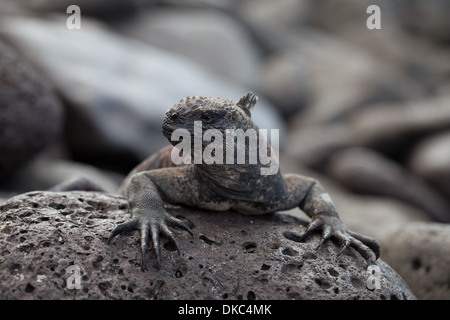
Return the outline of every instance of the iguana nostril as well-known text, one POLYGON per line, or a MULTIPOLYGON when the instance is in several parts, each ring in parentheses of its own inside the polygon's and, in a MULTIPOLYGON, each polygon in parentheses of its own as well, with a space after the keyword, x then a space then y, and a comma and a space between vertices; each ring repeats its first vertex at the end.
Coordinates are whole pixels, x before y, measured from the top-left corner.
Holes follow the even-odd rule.
POLYGON ((175 120, 178 116, 178 114, 176 113, 172 113, 171 115, 170 113, 170 118, 171 120, 175 120))

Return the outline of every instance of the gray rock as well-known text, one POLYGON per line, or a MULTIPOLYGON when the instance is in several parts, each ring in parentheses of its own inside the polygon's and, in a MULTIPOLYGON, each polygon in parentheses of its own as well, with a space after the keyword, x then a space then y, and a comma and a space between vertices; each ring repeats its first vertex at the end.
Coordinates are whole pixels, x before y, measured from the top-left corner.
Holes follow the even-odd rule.
POLYGON ((363 31, 366 24, 366 21, 369 16, 366 12, 367 7, 374 4, 378 5, 381 10, 382 27, 380 31, 384 31, 386 26, 394 25, 403 32, 408 32, 415 37, 420 36, 440 41, 449 40, 447 31, 450 26, 448 15, 450 8, 450 4, 445 0, 422 1, 420 0, 401 0, 395 1, 383 0, 379 0, 375 2, 370 0, 344 0, 338 3, 331 0, 318 1, 308 1, 309 5, 309 15, 312 22, 322 27, 340 33, 342 29, 347 30, 355 26, 360 26, 363 31))
POLYGON ((397 21, 413 34, 422 36, 426 38, 444 42, 450 39, 448 32, 450 25, 448 17, 450 10, 450 3, 445 0, 436 0, 424 2, 419 0, 407 1, 404 0, 395 2, 395 10, 397 21))
MULTIPOLYGON (((359 25, 364 26, 368 16, 366 12, 367 7, 372 3, 368 0, 345 0, 341 1, 342 6, 331 0, 323 0, 321 4, 313 0, 309 2, 309 13, 311 22, 323 28, 339 30, 347 25, 359 25)), ((388 1, 382 1, 377 1, 377 5, 388 1)), ((388 16, 389 12, 386 13, 388 16)))
POLYGON ((450 275, 449 271, 450 259, 450 224, 415 222, 405 225, 385 235, 381 242, 384 249, 383 257, 403 278, 408 284, 418 299, 450 299, 450 275))
POLYGON ((369 0, 346 0, 340 1, 325 0, 321 1, 309 1, 309 16, 311 23, 315 26, 330 32, 337 38, 343 39, 361 48, 383 62, 391 68, 401 71, 400 79, 384 78, 385 86, 378 87, 374 95, 367 97, 371 101, 391 101, 417 99, 426 97, 435 92, 438 87, 445 81, 450 70, 450 52, 446 48, 445 44, 449 37, 448 31, 449 27, 449 3, 445 0, 421 1, 422 0, 405 1, 377 0, 376 2, 369 0), (369 16, 366 11, 370 5, 379 5, 381 12, 381 30, 370 30, 366 28, 366 22, 369 16), (435 45, 439 41, 443 41, 445 45, 435 45))
POLYGON ((131 1, 113 0, 63 0, 59 1, 43 0, 38 1, 28 0, 20 0, 20 6, 29 11, 36 13, 56 12, 65 13, 67 8, 71 5, 75 5, 79 6, 83 15, 92 15, 99 16, 103 18, 122 16, 126 14, 136 13, 140 9, 148 5, 154 4, 156 0, 135 0, 131 1))
POLYGON ((63 111, 59 100, 47 81, 27 60, 23 58, 10 46, 0 40, 0 161, 0 177, 21 166, 55 140, 61 131, 63 120, 63 111))
POLYGON ((284 55, 289 58, 294 69, 306 78, 306 88, 309 94, 308 101, 308 108, 297 116, 294 123, 297 127, 313 126, 317 124, 330 123, 345 117, 372 102, 389 99, 401 100, 409 97, 420 89, 413 85, 405 78, 403 66, 384 60, 346 39, 332 36, 324 32, 311 28, 306 28, 291 34, 289 45, 284 48, 288 53, 284 55), (402 89, 403 83, 409 84, 406 88, 402 89))
POLYGON ((285 111, 292 112, 305 106, 309 107, 306 114, 300 114, 296 120, 296 125, 307 125, 314 121, 333 121, 357 109, 375 101, 393 101, 422 98, 434 90, 445 79, 450 67, 448 52, 432 46, 426 39, 419 39, 406 33, 398 24, 404 5, 382 0, 376 1, 382 12, 382 30, 370 30, 366 28, 367 8, 375 3, 369 0, 319 1, 287 1, 261 5, 261 1, 239 1, 239 11, 244 12, 243 16, 258 30, 264 30, 268 42, 276 41, 263 74, 263 84, 268 96, 285 111))
POLYGON ((170 213, 188 219, 193 225, 194 239, 184 232, 176 232, 182 251, 180 257, 171 243, 167 241, 162 246, 162 268, 159 272, 153 268, 154 257, 151 253, 145 258, 150 271, 144 272, 140 271, 139 234, 135 232, 115 238, 109 246, 105 243, 110 231, 117 223, 125 221, 129 216, 125 199, 105 194, 73 191, 65 193, 33 192, 14 197, 0 206, 0 241, 2 254, 0 258, 0 298, 6 299, 249 299, 415 299, 413 295, 396 272, 380 259, 376 264, 381 272, 380 289, 368 290, 367 285, 370 275, 366 269, 364 259, 352 249, 338 258, 339 247, 332 242, 325 244, 319 251, 314 250, 320 239, 316 234, 306 243, 299 242, 299 234, 304 231, 306 223, 281 214, 266 216, 245 216, 230 212, 212 212, 193 209, 169 207, 170 213), (80 270, 81 289, 69 289, 66 282, 73 274, 67 269, 71 266, 80 270))
POLYGON ((149 44, 181 55, 226 78, 254 89, 259 89, 261 56, 253 40, 244 26, 231 16, 217 10, 176 8, 152 8, 131 19, 120 27, 121 31, 128 35, 144 41, 149 44))
POLYGON ((322 169, 327 159, 337 151, 350 147, 354 145, 353 140, 354 138, 349 127, 348 127, 339 122, 339 124, 327 126, 323 125, 304 127, 291 127, 292 129, 287 137, 286 145, 290 147, 284 149, 286 153, 289 157, 297 160, 300 164, 317 169, 322 169))
POLYGON ((0 16, 6 15, 23 13, 22 5, 20 4, 16 1, 1 1, 0 4, 0 16))
POLYGON ((235 5, 237 10, 238 10, 248 19, 254 21, 258 21, 262 23, 287 30, 291 27, 297 26, 301 23, 308 19, 308 11, 309 5, 308 1, 286 0, 280 0, 276 2, 269 0, 245 0, 243 1, 237 1, 235 5))
POLYGON ((120 174, 102 170, 90 165, 67 160, 57 159, 51 159, 41 158, 34 160, 19 170, 13 175, 8 178, 8 183, 3 186, 6 190, 13 191, 21 193, 38 190, 47 190, 60 183, 79 178, 87 178, 107 192, 116 193, 124 177, 120 174))
MULTIPOLYGON (((365 195, 357 195, 349 193, 343 194, 333 193, 332 197, 341 218, 349 229, 373 237, 378 240, 382 238, 384 234, 400 227, 412 221, 428 221, 432 220, 426 212, 406 203, 388 197, 384 197, 365 195)), ((382 259, 384 250, 382 248, 382 259)))
MULTIPOLYGON (((47 74, 69 104, 67 130, 71 149, 78 158, 83 160, 96 158, 110 164, 113 157, 118 164, 123 158, 134 158, 133 163, 137 162, 168 143, 161 133, 161 124, 165 111, 186 96, 196 95, 225 97, 237 100, 250 90, 246 87, 236 85, 206 70, 200 66, 180 56, 113 33, 96 22, 83 17, 81 30, 68 30, 65 26, 66 21, 64 16, 49 20, 10 16, 1 18, 0 29, 47 74)), ((284 125, 277 111, 262 96, 253 114, 255 122, 263 129, 280 129, 280 140, 283 135, 284 125)))
POLYGON ((418 177, 411 173, 395 162, 372 150, 363 148, 351 148, 336 153, 330 157, 327 172, 333 177, 354 192, 391 197, 417 207, 427 213, 437 221, 442 221, 446 222, 450 221, 450 205, 434 188, 418 177))
MULTIPOLYGON (((393 82, 386 81, 387 86, 382 91, 378 91, 378 100, 383 99, 401 98, 414 99, 427 96, 431 92, 445 79, 450 67, 448 50, 438 48, 430 41, 435 36, 418 37, 416 33, 408 33, 402 22, 415 16, 414 22, 418 25, 427 27, 432 23, 426 23, 419 17, 421 14, 426 15, 430 8, 443 6, 444 1, 402 1, 379 0, 375 2, 368 0, 344 0, 339 2, 324 0, 320 2, 310 1, 309 18, 314 25, 332 32, 336 36, 357 45, 374 56, 396 69, 402 70, 403 76, 401 81, 393 82), (366 22, 369 16, 366 11, 369 6, 374 4, 379 5, 381 12, 381 30, 370 30, 366 28, 366 22), (415 8, 422 7, 427 7, 415 12, 415 8), (422 4, 416 6, 418 2, 422 4)), ((437 17, 447 19, 447 14, 443 10, 437 17)), ((436 33, 445 34, 448 28, 444 27, 436 33)))
POLYGON ((307 104, 310 95, 307 70, 308 60, 302 55, 296 52, 289 52, 274 54, 265 60, 262 71, 262 88, 267 97, 270 98, 286 117, 291 116, 303 110, 307 104))
POLYGON ((307 72, 309 65, 305 53, 297 50, 291 50, 293 42, 297 43, 297 39, 293 39, 292 34, 297 33, 297 28, 301 28, 308 18, 308 1, 284 0, 275 2, 268 0, 248 0, 246 1, 237 1, 234 7, 229 10, 245 24, 252 34, 262 51, 265 58, 261 64, 261 88, 267 98, 276 105, 286 118, 303 109, 306 105, 309 94, 307 72))
POLYGON ((409 168, 414 172, 433 184, 450 199, 450 132, 447 131, 437 135, 433 135, 420 142, 414 149, 409 160, 409 168))
MULTIPOLYGON (((280 163, 285 172, 296 172, 317 179, 331 197, 340 217, 348 228, 359 233, 381 239, 386 232, 398 228, 407 223, 414 221, 431 221, 432 219, 427 213, 414 206, 408 204, 402 201, 387 197, 368 195, 363 195, 354 193, 329 175, 312 170, 308 168, 299 166, 298 162, 289 158, 285 153, 280 154, 280 163)), ((290 214, 305 219, 307 215, 297 208, 287 212, 290 214)))
POLYGON ((403 158, 410 147, 428 135, 445 130, 450 126, 450 95, 446 93, 425 99, 401 103, 378 103, 356 111, 347 117, 341 119, 332 124, 322 124, 315 126, 293 126, 286 143, 289 147, 285 152, 307 165, 321 165, 336 151, 351 147, 367 147, 375 149, 395 158, 403 158))
POLYGON ((387 152, 393 153, 396 148, 400 152, 405 151, 404 146, 410 145, 419 141, 421 137, 447 129, 450 124, 450 95, 448 92, 438 95, 431 96, 428 98, 409 101, 402 103, 380 103, 354 114, 345 121, 345 125, 350 126, 354 138, 354 144, 369 146, 374 146, 387 152))
MULTIPOLYGON (((372 237, 378 240, 383 238, 385 234, 406 224, 415 221, 433 221, 427 213, 418 209, 418 208, 392 198, 366 195, 356 195, 349 192, 339 191, 333 188, 329 188, 327 183, 322 183, 323 180, 319 180, 330 195, 341 219, 350 230, 372 237)), ((306 218, 306 214, 298 208, 288 210, 287 214, 304 219, 306 218)), ((383 247, 380 254, 383 259, 383 247)))

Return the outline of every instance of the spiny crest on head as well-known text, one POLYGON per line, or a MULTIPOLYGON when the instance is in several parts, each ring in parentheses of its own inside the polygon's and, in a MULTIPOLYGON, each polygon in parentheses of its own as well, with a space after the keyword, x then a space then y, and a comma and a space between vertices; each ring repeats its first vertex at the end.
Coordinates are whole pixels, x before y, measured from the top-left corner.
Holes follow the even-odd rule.
POLYGON ((233 101, 229 99, 225 99, 212 97, 198 96, 189 96, 182 99, 177 105, 178 108, 187 108, 193 111, 197 110, 200 111, 205 108, 212 109, 219 109, 224 107, 228 107, 233 105, 233 101))
POLYGON ((258 98, 253 92, 249 92, 249 93, 241 98, 237 104, 250 118, 251 116, 251 112, 254 107, 255 106, 258 99, 258 98))
POLYGON ((238 101, 238 103, 234 103, 231 99, 218 98, 214 97, 196 96, 189 96, 181 99, 179 103, 175 105, 175 109, 189 110, 195 112, 201 112, 206 109, 218 109, 227 110, 227 112, 235 114, 237 110, 233 110, 236 106, 243 111, 246 116, 251 117, 251 112, 258 100, 258 98, 253 92, 249 92, 238 101))

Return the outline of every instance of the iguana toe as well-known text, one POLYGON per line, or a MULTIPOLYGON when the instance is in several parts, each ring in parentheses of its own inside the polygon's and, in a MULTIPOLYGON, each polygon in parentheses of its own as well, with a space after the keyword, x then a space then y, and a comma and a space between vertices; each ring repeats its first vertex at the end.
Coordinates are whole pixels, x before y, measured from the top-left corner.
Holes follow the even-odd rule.
POLYGON ((134 219, 133 219, 129 221, 121 224, 115 227, 111 233, 107 241, 108 245, 109 245, 111 241, 115 236, 127 231, 138 229, 138 221, 134 219))
POLYGON ((111 232, 107 242, 109 244, 114 237, 126 231, 139 229, 141 234, 141 268, 144 272, 146 270, 145 263, 145 255, 148 249, 148 245, 151 237, 151 240, 156 258, 156 267, 159 271, 161 267, 160 233, 168 238, 175 246, 179 255, 180 253, 180 247, 172 231, 168 227, 168 225, 175 227, 181 228, 189 232, 192 237, 193 233, 190 227, 183 221, 165 213, 161 219, 152 219, 153 215, 146 216, 140 215, 136 218, 134 218, 127 222, 119 225, 111 232))
POLYGON ((375 262, 380 257, 380 247, 378 243, 375 239, 347 230, 340 220, 334 217, 320 216, 320 217, 313 219, 306 229, 305 233, 301 236, 301 240, 304 241, 313 233, 321 229, 322 233, 321 239, 317 247, 318 250, 328 239, 333 239, 340 243, 341 247, 337 255, 340 256, 351 247, 358 251, 367 262, 369 265, 375 262))

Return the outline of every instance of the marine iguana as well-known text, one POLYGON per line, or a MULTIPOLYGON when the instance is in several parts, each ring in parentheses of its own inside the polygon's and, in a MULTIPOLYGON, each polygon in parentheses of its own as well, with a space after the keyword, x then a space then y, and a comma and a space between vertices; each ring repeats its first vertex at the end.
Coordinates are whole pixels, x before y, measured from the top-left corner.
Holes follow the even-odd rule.
MULTIPOLYGON (((363 256, 370 265, 380 256, 380 247, 376 240, 348 230, 340 219, 331 199, 316 179, 296 174, 282 174, 279 169, 273 174, 261 175, 261 169, 268 166, 260 161, 252 163, 247 156, 243 164, 232 163, 212 164, 201 163, 175 164, 171 157, 178 142, 171 139, 173 132, 177 129, 184 129, 193 137, 196 121, 201 121, 203 130, 216 129, 223 133, 224 140, 227 135, 227 130, 239 128, 245 130, 258 128, 251 118, 251 112, 258 99, 251 91, 236 103, 229 99, 196 96, 186 97, 166 112, 162 126, 162 133, 172 144, 148 158, 131 171, 124 181, 119 191, 128 201, 132 215, 131 220, 117 226, 110 234, 108 244, 117 235, 129 230, 139 229, 141 233, 141 266, 144 271, 144 258, 151 238, 159 270, 160 266, 160 234, 169 238, 180 253, 180 248, 174 235, 168 226, 181 228, 193 234, 187 223, 169 214, 164 207, 164 202, 218 211, 233 210, 242 214, 263 215, 298 207, 311 217, 311 221, 302 237, 305 241, 313 232, 322 231, 322 236, 318 248, 331 237, 341 244, 339 255, 351 246, 363 256)), ((259 137, 258 144, 267 144, 269 152, 273 151, 265 138, 259 137)), ((195 156, 193 147, 191 157, 195 156)))

